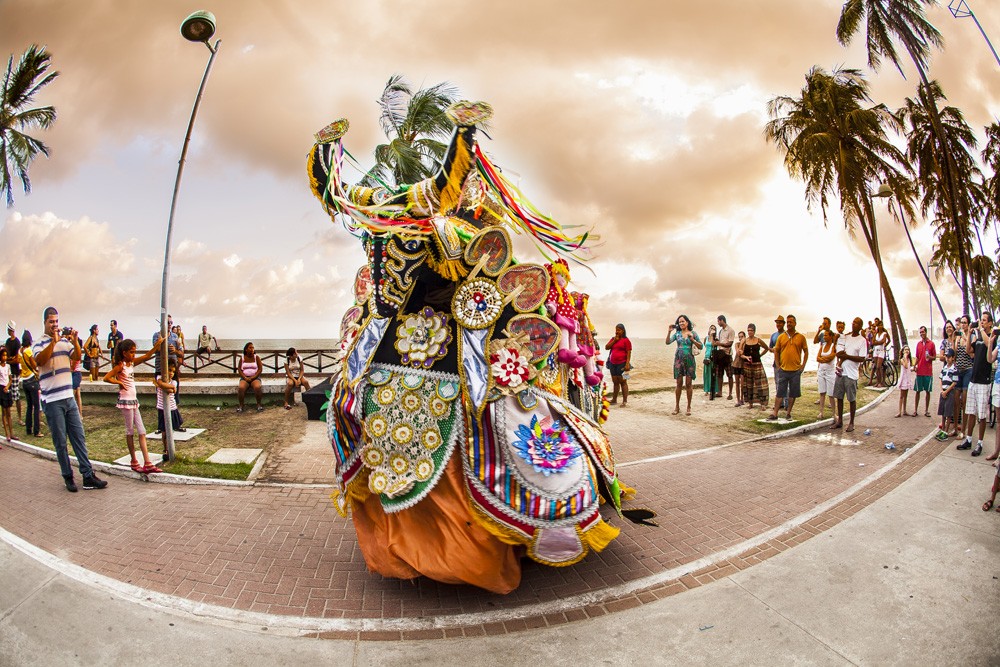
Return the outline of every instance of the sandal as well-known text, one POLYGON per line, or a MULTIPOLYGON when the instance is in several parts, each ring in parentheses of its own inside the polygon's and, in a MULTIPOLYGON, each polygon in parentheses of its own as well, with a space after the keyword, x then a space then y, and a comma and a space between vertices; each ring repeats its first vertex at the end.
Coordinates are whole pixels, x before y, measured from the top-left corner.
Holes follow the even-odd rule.
POLYGON ((993 500, 989 500, 984 503, 982 507, 982 511, 987 512, 991 509, 992 509, 994 502, 993 500))
POLYGON ((138 461, 132 461, 130 465, 131 469, 135 472, 139 472, 139 473, 143 472, 143 466, 138 463, 138 461))
POLYGON ((143 473, 161 473, 164 471, 158 467, 154 464, 151 463, 144 466, 142 470, 143 473))

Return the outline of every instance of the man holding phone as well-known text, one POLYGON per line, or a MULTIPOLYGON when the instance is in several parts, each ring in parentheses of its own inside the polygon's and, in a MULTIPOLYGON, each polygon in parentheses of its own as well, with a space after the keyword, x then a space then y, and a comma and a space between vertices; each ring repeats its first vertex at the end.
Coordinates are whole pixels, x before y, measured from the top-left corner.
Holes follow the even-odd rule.
POLYGON ((77 459, 85 490, 104 489, 108 483, 98 478, 94 473, 88 456, 82 419, 73 393, 71 363, 81 360, 81 351, 77 331, 71 327, 60 328, 58 311, 50 305, 43 313, 45 335, 31 347, 39 374, 41 401, 67 491, 74 492, 78 490, 74 480, 66 443, 68 437, 77 459))

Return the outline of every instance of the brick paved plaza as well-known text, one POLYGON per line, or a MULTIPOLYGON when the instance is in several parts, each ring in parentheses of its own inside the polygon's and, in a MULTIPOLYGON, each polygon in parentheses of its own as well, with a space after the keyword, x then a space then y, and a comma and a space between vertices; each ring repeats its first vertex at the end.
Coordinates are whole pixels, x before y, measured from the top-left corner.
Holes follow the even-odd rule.
POLYGON ((135 478, 109 475, 110 487, 104 492, 65 493, 55 462, 7 447, 0 456, 0 524, 8 531, 47 552, 111 579, 204 605, 202 614, 220 610, 263 613, 315 622, 314 637, 373 639, 412 639, 491 635, 572 622, 625 610, 691 589, 750 567, 836 525, 907 479, 949 445, 926 439, 936 422, 924 417, 893 419, 896 409, 894 393, 859 418, 855 434, 823 428, 782 438, 741 442, 746 436, 707 427, 704 418, 668 417, 661 413, 662 394, 634 395, 627 410, 616 409, 607 425, 616 449, 621 479, 639 491, 631 506, 655 509, 659 527, 634 525, 605 508, 602 515, 622 532, 606 550, 568 568, 549 568, 525 560, 522 586, 506 597, 471 587, 444 585, 425 579, 400 582, 369 573, 358 549, 352 524, 338 515, 329 500, 332 463, 322 424, 311 422, 305 440, 289 444, 265 464, 261 480, 248 486, 146 483, 135 478), (889 439, 897 444, 894 452, 882 447, 889 439))

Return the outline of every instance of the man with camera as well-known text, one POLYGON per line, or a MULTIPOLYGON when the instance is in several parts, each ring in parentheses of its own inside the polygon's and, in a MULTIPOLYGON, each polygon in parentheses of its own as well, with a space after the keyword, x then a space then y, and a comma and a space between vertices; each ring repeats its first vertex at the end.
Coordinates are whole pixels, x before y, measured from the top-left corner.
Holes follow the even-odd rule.
POLYGON ((71 364, 80 360, 82 354, 77 331, 71 327, 60 328, 58 311, 50 305, 43 313, 45 335, 31 347, 40 377, 40 390, 42 404, 66 488, 72 493, 78 490, 74 480, 66 443, 68 437, 77 459, 85 490, 104 489, 108 484, 95 475, 88 456, 82 419, 73 392, 71 364))
POLYGON ((984 436, 989 412, 990 389, 993 380, 992 365, 989 359, 989 354, 995 343, 996 333, 991 315, 987 312, 982 312, 980 322, 971 324, 966 346, 966 352, 972 360, 972 377, 966 392, 965 415, 965 440, 957 446, 958 450, 974 449, 970 454, 975 457, 980 456, 982 452, 982 440, 984 436), (972 433, 978 419, 978 440, 974 448, 972 444, 972 433))

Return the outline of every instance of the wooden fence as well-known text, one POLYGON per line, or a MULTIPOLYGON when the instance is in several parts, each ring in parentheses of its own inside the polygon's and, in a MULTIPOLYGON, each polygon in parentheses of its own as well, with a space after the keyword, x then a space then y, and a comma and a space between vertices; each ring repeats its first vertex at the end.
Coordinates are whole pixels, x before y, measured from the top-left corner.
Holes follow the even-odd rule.
MULTIPOLYGON (((198 355, 193 352, 186 352, 181 373, 188 376, 193 375, 209 377, 223 377, 236 376, 238 367, 242 360, 242 350, 219 350, 207 355, 198 355)), ((311 376, 324 376, 332 373, 336 362, 336 350, 324 349, 297 349, 298 355, 302 362, 305 374, 311 376)), ((263 366, 262 375, 276 374, 283 375, 287 358, 286 350, 257 349, 256 353, 260 358, 263 366)), ((151 359, 136 367, 136 372, 152 374, 155 370, 154 361, 151 359)), ((110 369, 108 359, 102 359, 102 373, 110 369)), ((137 350, 137 356, 143 353, 137 350)))

